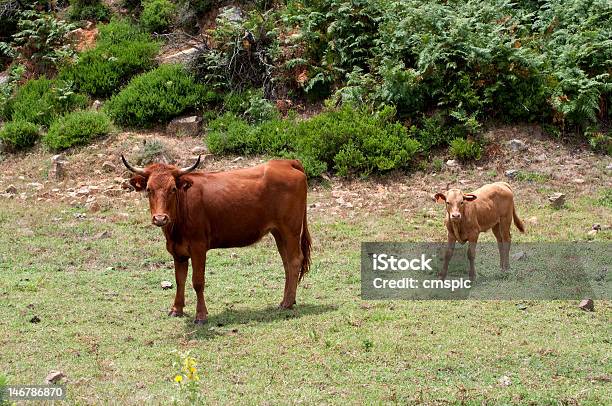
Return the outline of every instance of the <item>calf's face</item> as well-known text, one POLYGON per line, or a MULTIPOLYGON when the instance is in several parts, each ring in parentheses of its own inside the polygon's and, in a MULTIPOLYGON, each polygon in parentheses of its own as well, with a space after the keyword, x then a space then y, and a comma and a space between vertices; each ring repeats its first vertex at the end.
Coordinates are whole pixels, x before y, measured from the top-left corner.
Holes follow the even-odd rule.
POLYGON ((474 200, 477 198, 475 194, 464 194, 460 189, 451 189, 444 193, 436 193, 435 198, 436 202, 445 203, 449 219, 454 222, 459 222, 464 217, 465 211, 465 204, 474 200))

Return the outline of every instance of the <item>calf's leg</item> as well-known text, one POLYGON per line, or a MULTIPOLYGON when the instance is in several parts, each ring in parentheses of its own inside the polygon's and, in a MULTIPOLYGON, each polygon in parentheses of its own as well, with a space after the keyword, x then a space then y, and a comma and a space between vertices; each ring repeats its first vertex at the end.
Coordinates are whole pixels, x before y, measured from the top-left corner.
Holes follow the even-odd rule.
POLYGON ((505 247, 500 229, 500 225, 498 222, 492 229, 492 231, 495 236, 497 241, 499 254, 500 256, 500 267, 503 273, 504 272, 506 271, 505 264, 505 247))
POLYGON ((283 299, 278 307, 290 309, 296 302, 296 295, 300 269, 302 264, 303 256, 300 245, 300 233, 292 233, 276 231, 272 233, 275 238, 279 252, 282 258, 285 271, 285 285, 283 299))
POLYGON ((185 285, 188 272, 188 258, 175 258, 174 261, 175 271, 176 293, 174 303, 169 313, 169 316, 179 317, 183 316, 183 309, 185 305, 185 285))
POLYGON ((477 236, 476 238, 470 239, 469 240, 467 256, 469 261, 469 278, 471 281, 475 281, 475 260, 476 252, 477 236))
POLYGON ((503 251, 504 251, 502 269, 503 272, 507 272, 509 269, 509 257, 511 242, 511 238, 510 229, 512 222, 512 217, 501 220, 500 225, 500 229, 502 241, 503 251))
POLYGON ((193 270, 192 277, 192 283, 197 297, 196 312, 194 323, 197 324, 202 324, 206 323, 208 314, 204 297, 205 274, 206 249, 200 249, 196 254, 192 254, 192 266, 193 270))
POLYGON ((452 257, 454 250, 456 239, 453 233, 449 233, 448 236, 447 246, 445 252, 443 264, 443 268, 438 277, 443 280, 446 278, 448 271, 448 266, 449 262, 452 257))

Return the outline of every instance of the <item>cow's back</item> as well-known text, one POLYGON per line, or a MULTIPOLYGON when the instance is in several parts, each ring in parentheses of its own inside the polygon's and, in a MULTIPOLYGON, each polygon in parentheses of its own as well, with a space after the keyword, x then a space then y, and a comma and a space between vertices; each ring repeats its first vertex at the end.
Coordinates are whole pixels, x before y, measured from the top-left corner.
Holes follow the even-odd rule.
POLYGON ((510 221, 512 217, 513 204, 513 193, 509 184, 505 182, 496 182, 494 183, 485 185, 473 192, 477 196, 476 200, 472 202, 472 209, 470 215, 476 215, 482 232, 489 229, 503 218, 510 221))

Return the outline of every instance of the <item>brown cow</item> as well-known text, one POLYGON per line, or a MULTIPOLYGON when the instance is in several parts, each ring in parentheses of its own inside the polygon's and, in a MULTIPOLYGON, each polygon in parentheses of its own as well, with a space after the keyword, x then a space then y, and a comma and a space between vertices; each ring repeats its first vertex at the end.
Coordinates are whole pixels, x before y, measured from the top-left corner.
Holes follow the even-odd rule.
POLYGON ((269 233, 274 236, 285 270, 284 297, 279 307, 290 308, 295 302, 297 286, 309 268, 311 240, 307 226, 306 216, 307 180, 301 163, 296 160, 273 160, 255 167, 224 172, 193 172, 199 165, 200 157, 192 167, 181 169, 174 166, 158 163, 142 168, 132 167, 122 155, 123 164, 136 175, 129 180, 137 191, 147 190, 153 224, 162 228, 166 239, 166 248, 174 258, 175 276, 177 288, 175 300, 169 315, 182 316, 185 303, 184 294, 189 258, 193 269, 192 280, 197 299, 195 324, 203 324, 207 319, 207 310, 204 299, 205 269, 206 252, 211 249, 247 246, 253 244, 269 233))
POLYGON ((460 189, 451 189, 445 193, 437 193, 434 197, 437 202, 445 202, 447 211, 445 221, 448 237, 448 242, 440 278, 445 279, 448 271, 448 264, 452 256, 456 240, 462 243, 469 242, 468 257, 470 265, 469 276, 471 280, 475 280, 475 269, 474 264, 476 244, 480 233, 492 229, 497 240, 500 257, 500 265, 503 272, 509 270, 509 255, 511 239, 510 229, 512 220, 521 233, 525 231, 524 226, 515 210, 513 193, 509 184, 504 182, 498 182, 483 186, 472 193, 464 194, 460 189))

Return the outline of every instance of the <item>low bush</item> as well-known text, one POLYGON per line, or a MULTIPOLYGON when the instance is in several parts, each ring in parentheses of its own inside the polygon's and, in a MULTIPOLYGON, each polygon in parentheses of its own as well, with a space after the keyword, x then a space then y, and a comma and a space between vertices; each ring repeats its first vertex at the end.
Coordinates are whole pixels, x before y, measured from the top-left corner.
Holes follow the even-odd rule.
POLYGON ((87 103, 87 97, 83 95, 77 94, 73 91, 71 83, 61 80, 52 80, 43 77, 26 82, 23 86, 18 88, 14 95, 7 101, 4 109, 3 116, 8 120, 21 120, 44 126, 48 126, 56 115, 62 114, 75 109, 84 107, 87 103))
POLYGON ((395 113, 394 109, 388 107, 376 114, 346 106, 338 110, 331 110, 304 121, 274 119, 255 126, 249 126, 248 122, 232 113, 228 113, 211 122, 207 141, 210 151, 214 153, 266 154, 285 157, 294 157, 301 160, 309 176, 319 176, 325 171, 334 170, 341 176, 358 174, 365 175, 375 172, 383 172, 394 169, 406 168, 420 147, 419 142, 411 138, 404 126, 391 120, 395 113))
POLYGON ((16 120, 4 124, 4 125, 0 130, 0 138, 8 148, 8 150, 20 150, 32 147, 35 143, 39 136, 39 129, 37 125, 23 120, 16 120))
POLYGON ((156 63, 155 58, 159 50, 159 43, 152 41, 147 34, 140 31, 134 25, 124 21, 114 21, 100 28, 100 37, 96 47, 82 53, 76 63, 67 67, 60 73, 60 77, 74 82, 76 87, 83 92, 98 97, 107 97, 127 83, 132 76, 155 67, 156 63))
POLYGON ((143 9, 140 18, 140 23, 145 30, 152 33, 163 33, 168 31, 171 27, 176 10, 176 6, 168 0, 145 0, 143 3, 143 9))
POLYGON ((483 149, 481 145, 474 140, 461 138, 455 138, 450 143, 449 151, 452 156, 462 161, 479 160, 482 156, 483 149))
POLYGON ((279 114, 277 109, 271 102, 264 98, 262 90, 249 89, 242 91, 230 91, 224 96, 223 103, 223 110, 242 116, 252 123, 258 123, 279 118, 279 114))
POLYGON ((203 85, 195 82, 193 77, 180 65, 163 65, 152 71, 142 74, 136 77, 119 93, 111 98, 105 105, 106 110, 116 123, 129 126, 149 126, 159 123, 166 122, 186 111, 196 109, 216 99, 216 94, 203 85))
POLYGON ((112 13, 109 7, 100 0, 70 0, 70 5, 69 16, 71 20, 76 21, 88 20, 89 21, 108 21, 112 13))
POLYGON ((112 125, 110 120, 103 112, 87 111, 76 111, 68 114, 57 119, 50 127, 48 133, 44 136, 43 141, 47 146, 54 150, 62 150, 77 145, 82 145, 87 143, 92 139, 96 137, 108 134, 112 129, 112 125))

